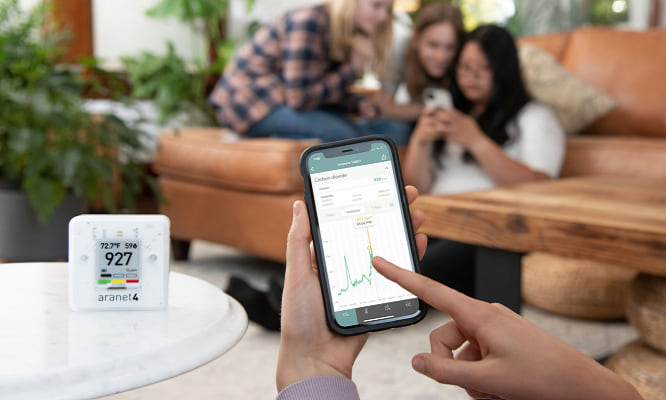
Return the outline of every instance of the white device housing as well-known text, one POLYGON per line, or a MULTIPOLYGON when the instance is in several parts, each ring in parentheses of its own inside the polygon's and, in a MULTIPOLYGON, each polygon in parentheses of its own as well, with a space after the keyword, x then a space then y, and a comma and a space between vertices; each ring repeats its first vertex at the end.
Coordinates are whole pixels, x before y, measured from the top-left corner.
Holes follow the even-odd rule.
POLYGON ((168 294, 170 221, 165 215, 104 215, 84 214, 72 218, 69 223, 69 305, 72 310, 144 310, 165 308, 168 303, 168 294))

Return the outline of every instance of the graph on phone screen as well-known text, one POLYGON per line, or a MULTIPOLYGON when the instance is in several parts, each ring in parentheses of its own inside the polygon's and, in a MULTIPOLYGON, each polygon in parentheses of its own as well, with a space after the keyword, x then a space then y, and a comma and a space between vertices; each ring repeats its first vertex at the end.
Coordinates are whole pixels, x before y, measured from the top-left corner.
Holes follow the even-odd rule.
MULTIPOLYGON (((365 281, 370 286, 372 282, 371 278, 372 276, 372 263, 369 264, 369 271, 367 275, 363 274, 360 279, 352 280, 350 271, 346 256, 343 256, 345 263, 345 271, 347 279, 345 287, 340 289, 338 293, 338 296, 342 295, 342 293, 345 293, 349 290, 350 286, 354 288, 359 285, 365 281)), ((366 232, 368 236, 368 248, 367 246, 369 260, 372 260, 373 256, 372 246, 369 234, 369 229, 370 228, 366 227, 366 232)))
POLYGON ((326 270, 334 311, 357 309, 415 298, 412 294, 380 275, 372 266, 371 261, 374 256, 380 256, 403 268, 413 269, 405 225, 403 221, 392 164, 389 160, 372 163, 338 169, 311 174, 326 270))
POLYGON ((372 215, 357 216, 346 221, 329 222, 322 230, 324 254, 335 310, 349 309, 399 300, 406 293, 398 285, 386 279, 373 269, 371 261, 374 255, 379 255, 397 265, 407 266, 411 264, 407 243, 396 232, 400 232, 404 229, 400 217, 394 220, 389 212, 379 213, 372 215), (359 229, 358 224, 366 225, 359 229))

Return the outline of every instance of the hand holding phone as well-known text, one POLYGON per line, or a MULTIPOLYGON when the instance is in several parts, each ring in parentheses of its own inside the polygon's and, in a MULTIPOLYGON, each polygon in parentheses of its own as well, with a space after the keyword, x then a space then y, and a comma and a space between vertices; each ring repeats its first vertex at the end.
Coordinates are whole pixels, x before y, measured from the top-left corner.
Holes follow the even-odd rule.
POLYGON ((377 273, 371 263, 373 256, 379 255, 406 269, 418 272, 418 255, 395 144, 383 136, 366 136, 366 137, 318 145, 307 149, 301 157, 301 171, 305 185, 305 198, 308 208, 314 250, 319 269, 319 276, 327 322, 331 330, 342 335, 350 335, 412 324, 421 320, 426 314, 426 305, 413 295, 377 273))
POLYGON ((442 108, 453 108, 453 103, 451 95, 449 91, 445 89, 437 88, 426 88, 423 93, 424 97, 424 103, 427 109, 442 108))
MULTIPOLYGON (((284 288, 282 300, 280 353, 276 373, 278 392, 293 383, 309 377, 318 376, 340 376, 350 379, 353 365, 368 337, 367 334, 348 336, 341 336, 327 328, 318 269, 313 267, 314 253, 311 247, 312 239, 310 225, 305 203, 299 200, 293 204, 293 218, 287 241, 286 266, 284 288)), ((419 259, 426 252, 427 236, 423 233, 415 234, 419 259)), ((425 218, 423 211, 414 210, 411 214, 413 228, 417 231, 422 225, 425 218)), ((405 191, 409 204, 413 204, 419 195, 416 187, 406 186, 405 191)))

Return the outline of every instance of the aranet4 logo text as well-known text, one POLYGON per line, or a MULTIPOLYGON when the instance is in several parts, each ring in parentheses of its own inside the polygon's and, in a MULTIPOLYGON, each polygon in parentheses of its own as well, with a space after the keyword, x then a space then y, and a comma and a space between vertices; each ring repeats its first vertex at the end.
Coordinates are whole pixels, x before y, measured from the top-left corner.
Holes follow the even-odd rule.
POLYGON ((98 302, 102 303, 125 302, 129 302, 130 303, 139 301, 139 295, 135 292, 136 293, 112 294, 98 294, 98 302))

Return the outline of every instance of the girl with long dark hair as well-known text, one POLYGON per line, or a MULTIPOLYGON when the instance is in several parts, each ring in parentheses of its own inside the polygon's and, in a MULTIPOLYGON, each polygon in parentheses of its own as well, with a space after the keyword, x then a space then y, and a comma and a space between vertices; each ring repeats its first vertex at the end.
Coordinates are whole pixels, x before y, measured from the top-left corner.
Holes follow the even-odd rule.
MULTIPOLYGON (((548 107, 531 99, 522 78, 515 42, 505 29, 493 25, 483 25, 469 33, 465 38, 457 65, 451 91, 455 108, 424 110, 409 142, 404 167, 405 181, 417 187, 421 193, 444 194, 486 189, 498 186, 554 178, 559 175, 565 152, 565 139, 564 132, 554 114, 548 107)), ((470 294, 474 277, 474 250, 471 246, 444 240, 432 240, 422 262, 422 268, 426 274, 470 294), (443 270, 441 265, 451 265, 449 269, 443 270)))

